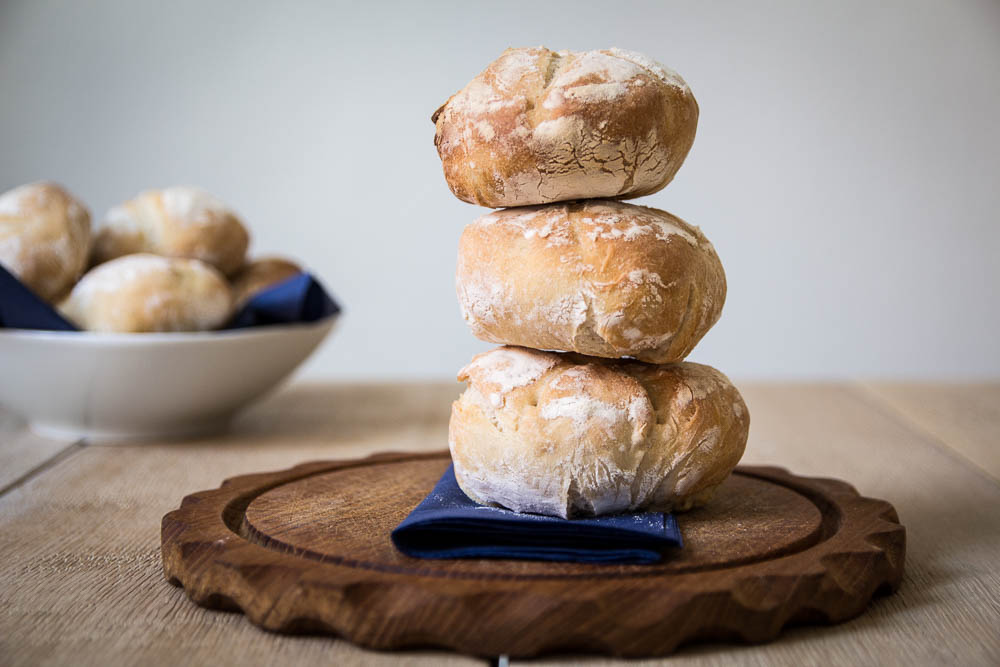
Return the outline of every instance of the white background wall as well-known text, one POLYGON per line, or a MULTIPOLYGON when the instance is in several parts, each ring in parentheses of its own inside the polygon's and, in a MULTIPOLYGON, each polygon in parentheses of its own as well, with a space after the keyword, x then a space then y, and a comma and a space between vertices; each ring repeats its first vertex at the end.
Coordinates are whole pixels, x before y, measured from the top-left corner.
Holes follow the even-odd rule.
POLYGON ((59 179, 88 202, 95 214, 147 187, 181 183, 201 184, 232 204, 252 226, 255 250, 302 258, 347 307, 341 328, 304 370, 309 377, 448 377, 484 345, 471 337, 459 315, 451 281, 460 228, 483 211, 455 199, 447 190, 432 142, 431 112, 509 45, 543 45, 577 50, 615 46, 641 51, 681 72, 702 107, 697 141, 673 184, 641 203, 664 208, 704 228, 728 270, 729 294, 723 317, 691 356, 739 378, 828 377, 1000 377, 1000 306, 1000 2, 959 2, 449 2, 421 3, 61 2, 0 2, 0 190, 40 178, 59 179))

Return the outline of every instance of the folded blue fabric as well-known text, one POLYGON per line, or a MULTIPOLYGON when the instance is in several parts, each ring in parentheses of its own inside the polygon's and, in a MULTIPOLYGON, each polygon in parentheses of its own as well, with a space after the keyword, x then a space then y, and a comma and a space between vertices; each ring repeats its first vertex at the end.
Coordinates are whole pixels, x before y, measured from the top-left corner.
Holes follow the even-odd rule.
MULTIPOLYGON (((301 273, 256 294, 238 311, 224 329, 233 329, 267 325, 316 321, 339 313, 342 309, 311 274, 301 273)), ((60 316, 55 309, 36 295, 2 266, 0 266, 0 328, 70 331, 78 330, 75 326, 60 316)))
POLYGON ((43 301, 0 264, 0 328, 35 329, 61 331, 75 331, 75 327, 59 315, 56 310, 43 301))
POLYGON ((272 286, 254 295, 244 307, 239 311, 225 328, 231 329, 266 325, 316 321, 339 313, 342 309, 311 274, 302 273, 272 286))
POLYGON ((421 558, 477 558, 522 559, 592 563, 625 563, 648 564, 660 561, 669 550, 683 546, 681 534, 673 516, 665 513, 647 512, 569 520, 542 515, 519 513, 504 509, 479 505, 468 498, 457 484, 453 466, 449 467, 432 491, 391 534, 394 546, 406 555, 421 558))

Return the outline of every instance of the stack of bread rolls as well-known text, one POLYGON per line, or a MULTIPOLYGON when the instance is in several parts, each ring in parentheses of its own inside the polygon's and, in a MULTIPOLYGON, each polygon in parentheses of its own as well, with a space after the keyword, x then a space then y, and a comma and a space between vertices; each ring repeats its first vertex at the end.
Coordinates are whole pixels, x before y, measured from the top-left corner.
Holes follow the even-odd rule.
POLYGON ((250 236, 242 220, 225 204, 201 188, 181 186, 145 191, 112 209, 92 227, 86 206, 59 184, 42 182, 19 186, 0 195, 0 262, 42 299, 56 306, 66 318, 84 330, 125 333, 211 330, 223 326, 238 308, 256 293, 301 271, 292 261, 275 258, 247 259, 250 236))
POLYGON ((478 503, 567 518, 637 510, 682 511, 705 504, 742 457, 749 429, 749 413, 738 391, 724 374, 710 367, 682 361, 720 316, 726 293, 725 275, 716 251, 700 229, 666 212, 621 201, 657 192, 671 181, 693 144, 699 107, 682 77, 640 54, 616 49, 576 52, 517 47, 506 51, 434 114, 436 144, 449 188, 463 201, 498 209, 467 225, 460 239, 456 283, 462 314, 476 337, 503 346, 479 355, 458 374, 469 385, 453 406, 448 439, 457 481, 466 494, 478 503))

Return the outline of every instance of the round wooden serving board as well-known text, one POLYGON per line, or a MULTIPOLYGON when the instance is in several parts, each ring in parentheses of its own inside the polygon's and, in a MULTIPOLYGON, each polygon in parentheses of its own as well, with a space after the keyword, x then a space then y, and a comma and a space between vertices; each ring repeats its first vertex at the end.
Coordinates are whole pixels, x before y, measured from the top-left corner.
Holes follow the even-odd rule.
POLYGON ((444 647, 470 654, 528 656, 557 651, 606 653, 621 656, 664 656, 686 641, 701 640, 770 641, 789 623, 839 622, 860 614, 874 594, 895 589, 902 576, 906 535, 890 503, 863 497, 842 481, 798 477, 778 468, 740 466, 707 507, 677 515, 686 546, 656 565, 603 565, 505 560, 425 560, 406 557, 394 549, 388 534, 434 486, 449 464, 448 452, 429 454, 383 454, 360 460, 309 463, 284 471, 228 479, 220 489, 194 493, 162 520, 162 555, 166 577, 203 606, 241 610, 253 623, 273 631, 331 633, 371 648, 444 647))

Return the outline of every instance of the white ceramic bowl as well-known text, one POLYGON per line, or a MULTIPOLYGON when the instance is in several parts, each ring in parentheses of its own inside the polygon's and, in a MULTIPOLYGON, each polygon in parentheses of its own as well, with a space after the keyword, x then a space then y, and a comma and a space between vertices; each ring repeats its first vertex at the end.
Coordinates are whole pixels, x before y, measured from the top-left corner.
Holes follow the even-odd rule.
POLYGON ((236 412, 274 387, 306 359, 332 329, 336 316, 312 323, 267 326, 215 332, 181 333, 109 334, 0 329, 0 403, 24 416, 36 432, 51 437, 109 442, 201 435, 223 430, 236 412))

